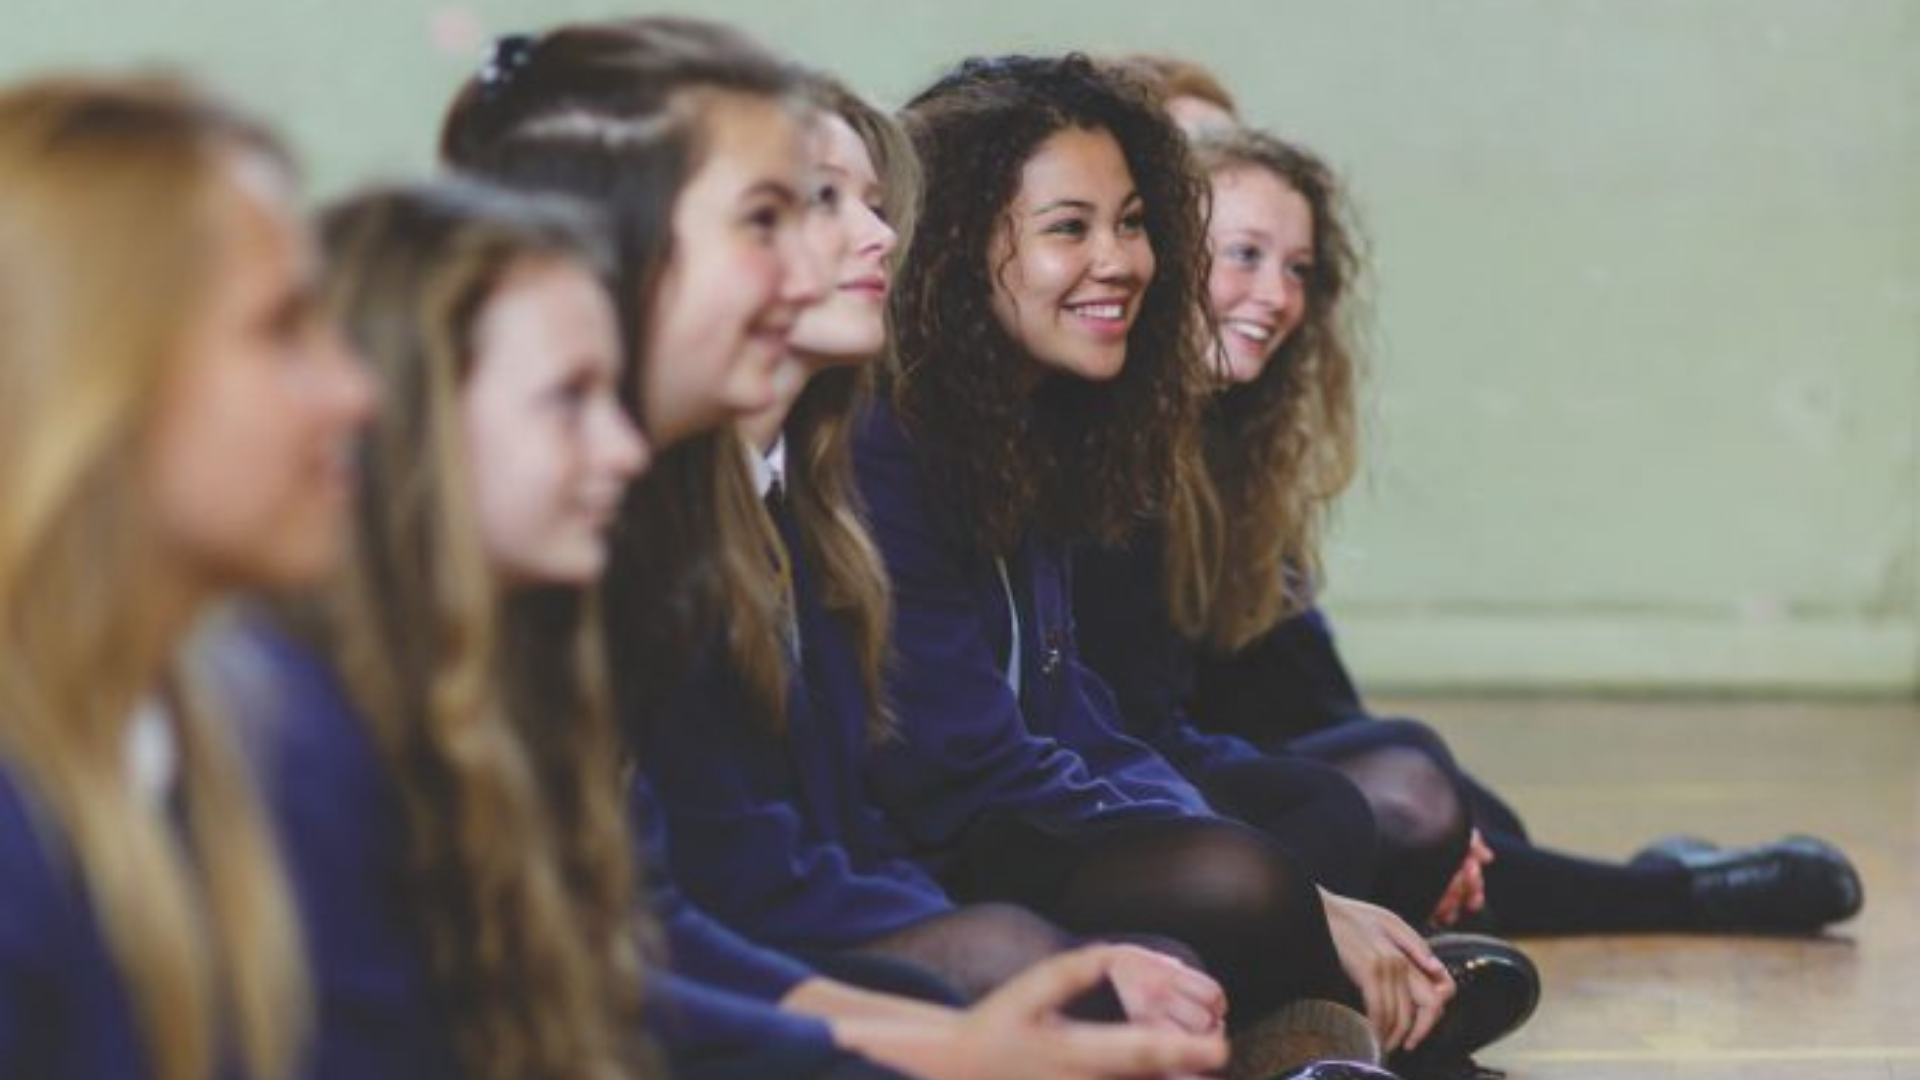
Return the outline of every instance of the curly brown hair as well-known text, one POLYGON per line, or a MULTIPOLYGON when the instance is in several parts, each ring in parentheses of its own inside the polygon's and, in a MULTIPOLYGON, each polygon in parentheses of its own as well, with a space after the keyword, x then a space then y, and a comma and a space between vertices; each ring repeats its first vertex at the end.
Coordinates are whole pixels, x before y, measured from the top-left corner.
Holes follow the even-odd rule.
POLYGON ((1181 134, 1158 108, 1150 91, 1131 74, 1075 54, 1062 57, 1010 56, 966 61, 913 100, 902 115, 923 164, 926 183, 922 211, 895 293, 896 358, 884 378, 898 415, 924 451, 931 480, 947 497, 957 531, 983 553, 1005 557, 1031 529, 1058 540, 1117 543, 1145 517, 1167 512, 1182 451, 1196 435, 1197 414, 1208 382, 1203 356, 1207 259, 1203 212, 1205 185, 1181 134), (1024 166, 1048 137, 1065 130, 1104 131, 1117 141, 1141 196, 1156 268, 1127 341, 1127 360, 1120 374, 1106 382, 1036 375, 1037 363, 1010 335, 991 309, 999 269, 988 255, 1021 185, 1024 166))
POLYGON ((1355 475, 1358 453, 1356 390, 1361 360, 1354 335, 1355 296, 1364 263, 1361 243, 1336 174, 1314 153, 1264 132, 1243 129, 1210 131, 1197 136, 1193 151, 1210 176, 1237 169, 1265 169, 1303 197, 1310 208, 1314 229, 1313 269, 1307 281, 1305 315, 1254 381, 1219 392, 1206 413, 1202 446, 1222 528, 1220 562, 1204 636, 1210 647, 1233 652, 1309 602, 1321 570, 1319 542, 1333 503, 1355 475))

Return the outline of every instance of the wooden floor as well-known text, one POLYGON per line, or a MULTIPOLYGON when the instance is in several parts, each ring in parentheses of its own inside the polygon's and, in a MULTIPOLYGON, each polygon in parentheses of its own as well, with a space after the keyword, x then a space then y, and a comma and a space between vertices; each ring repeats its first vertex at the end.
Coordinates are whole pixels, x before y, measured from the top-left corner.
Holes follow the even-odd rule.
POLYGON ((1907 704, 1495 701, 1375 702, 1380 711, 1422 717, 1447 734, 1464 763, 1522 810, 1538 840, 1573 851, 1619 859, 1655 836, 1682 830, 1726 842, 1755 841, 1799 830, 1836 840, 1854 856, 1866 885, 1864 914, 1818 940, 1637 936, 1524 942, 1542 969, 1544 1000, 1530 1027, 1482 1056, 1515 1080, 1696 1080, 1800 1078, 1920 1080, 1920 706, 1907 704))

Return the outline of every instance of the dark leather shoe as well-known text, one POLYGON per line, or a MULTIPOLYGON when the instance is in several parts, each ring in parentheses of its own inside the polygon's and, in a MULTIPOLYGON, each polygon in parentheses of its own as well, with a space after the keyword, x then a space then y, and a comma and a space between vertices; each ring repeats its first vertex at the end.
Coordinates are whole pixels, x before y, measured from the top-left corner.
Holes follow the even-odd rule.
POLYGON ((1455 980, 1456 992, 1438 1023, 1418 1048, 1392 1056, 1391 1065, 1413 1080, 1445 1080, 1489 1074, 1472 1061, 1473 1053, 1517 1030, 1534 1013, 1541 992, 1537 968, 1521 950, 1500 939, 1468 934, 1440 934, 1428 939, 1430 946, 1455 980))
POLYGON ((1648 844, 1635 853, 1629 861, 1629 865, 1637 867, 1669 863, 1678 863, 1684 856, 1700 854, 1719 850, 1719 845, 1700 837, 1684 834, 1678 834, 1662 837, 1648 844))
POLYGON ((1840 849, 1816 837, 1795 835, 1766 844, 1740 848, 1666 848, 1654 856, 1675 862, 1689 872, 1695 926, 1704 931, 1810 932, 1857 914, 1863 903, 1863 887, 1855 867, 1840 849))

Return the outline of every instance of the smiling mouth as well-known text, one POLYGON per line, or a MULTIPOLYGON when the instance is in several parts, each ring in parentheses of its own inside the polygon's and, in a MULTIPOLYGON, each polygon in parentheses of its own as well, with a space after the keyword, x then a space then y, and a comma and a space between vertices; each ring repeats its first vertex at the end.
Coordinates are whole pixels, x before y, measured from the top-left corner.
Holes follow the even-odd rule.
POLYGON ((1222 325, 1224 331, 1246 342, 1263 346, 1272 340, 1276 329, 1269 325, 1251 321, 1234 319, 1225 321, 1222 325))
POLYGON ((1098 323, 1113 324, 1117 325, 1123 323, 1126 317, 1126 304, 1118 302, 1100 302, 1067 305, 1068 310, 1081 318, 1098 323))

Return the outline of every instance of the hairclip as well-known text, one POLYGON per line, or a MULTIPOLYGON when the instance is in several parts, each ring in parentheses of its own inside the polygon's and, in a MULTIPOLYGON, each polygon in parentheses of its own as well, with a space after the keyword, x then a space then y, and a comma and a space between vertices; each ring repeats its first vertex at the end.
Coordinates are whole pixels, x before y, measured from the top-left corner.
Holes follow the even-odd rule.
POLYGON ((508 34, 496 38, 489 47, 488 53, 478 73, 478 81, 482 94, 489 99, 497 98, 505 93, 515 77, 531 60, 535 39, 527 34, 508 34))

